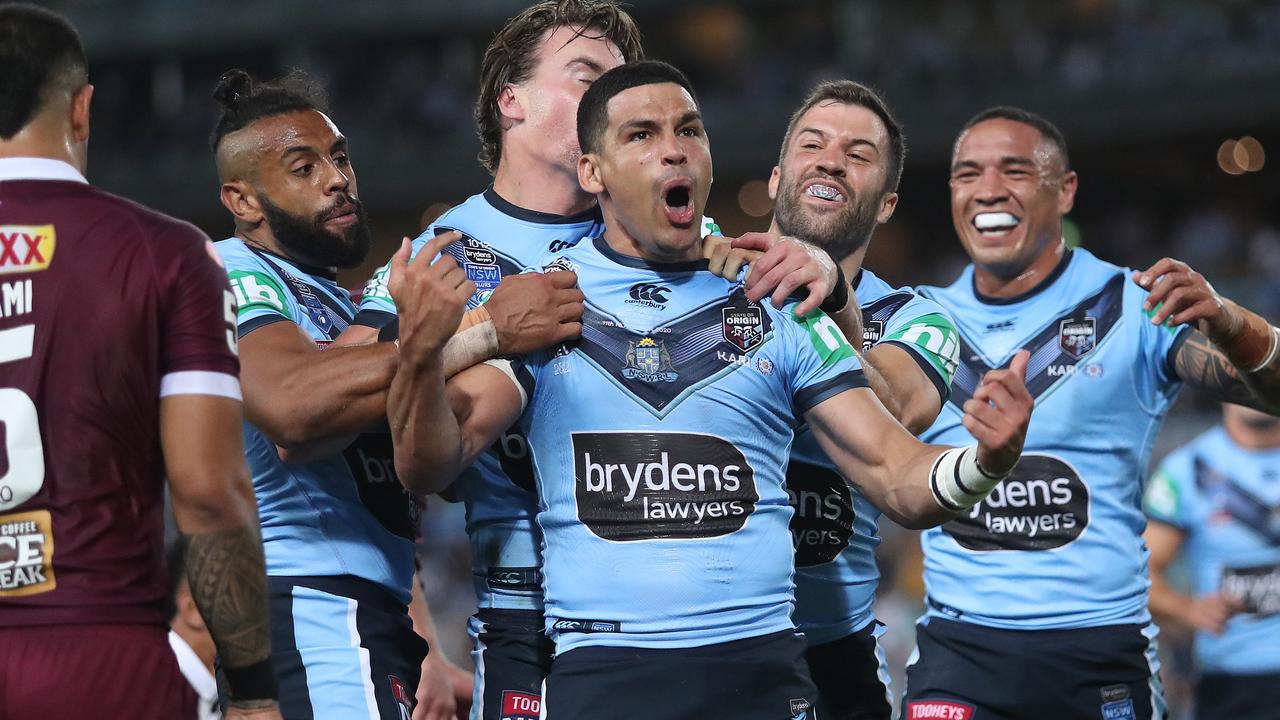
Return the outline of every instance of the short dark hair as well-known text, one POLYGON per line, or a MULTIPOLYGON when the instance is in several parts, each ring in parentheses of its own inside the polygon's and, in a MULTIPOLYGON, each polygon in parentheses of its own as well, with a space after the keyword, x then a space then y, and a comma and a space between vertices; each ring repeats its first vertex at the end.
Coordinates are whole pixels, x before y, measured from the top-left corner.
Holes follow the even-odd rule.
POLYGON ((1049 141, 1061 155, 1064 171, 1070 170, 1070 166, 1067 145, 1065 138, 1059 129, 1051 122, 1042 116, 1024 109, 1010 106, 996 106, 983 110, 968 120, 957 137, 957 144, 964 133, 979 123, 993 119, 1005 119, 1027 125, 1037 130, 1045 140, 1049 141))
POLYGON ((780 165, 795 131, 797 124, 803 115, 820 103, 832 101, 842 104, 863 107, 877 115, 885 127, 889 140, 889 152, 885 188, 885 192, 896 192, 902 175, 906 151, 905 137, 900 124, 895 118, 883 98, 871 88, 851 80, 843 79, 822 82, 812 89, 800 107, 792 116, 788 124, 780 152, 780 165))
POLYGON ((8 4, 0 6, 0 123, 0 139, 9 140, 29 124, 34 116, 59 92, 76 90, 87 81, 87 61, 78 32, 66 18, 49 10, 29 4, 8 4))
POLYGON ((256 82, 248 72, 240 69, 233 69, 225 72, 216 83, 212 96, 219 106, 219 114, 210 138, 210 147, 216 151, 224 137, 260 119, 304 110, 327 111, 327 97, 320 83, 297 68, 283 77, 264 83, 256 82))
POLYGON ((651 84, 672 83, 684 88, 696 100, 696 96, 689 81, 682 71, 667 63, 658 61, 642 61, 621 65, 603 74, 592 83, 581 100, 577 112, 577 130, 580 147, 583 153, 595 152, 599 149, 602 137, 608 125, 607 103, 612 97, 628 89, 651 84))
POLYGON ((640 33, 633 19, 612 0, 545 0, 528 8, 507 22, 499 31, 486 49, 482 61, 480 91, 473 113, 481 146, 478 158, 481 164, 492 173, 496 171, 501 156, 502 138, 502 119, 497 104, 498 97, 505 85, 526 82, 533 72, 534 55, 545 33, 559 27, 577 27, 584 36, 604 38, 617 46, 625 62, 640 60, 643 56, 640 33), (587 35, 588 30, 599 35, 587 35))
POLYGON ((176 615, 178 610, 177 603, 178 592, 186 580, 186 553, 188 541, 181 536, 170 544, 166 550, 165 557, 166 567, 168 574, 168 591, 165 604, 166 620, 171 621, 176 615))

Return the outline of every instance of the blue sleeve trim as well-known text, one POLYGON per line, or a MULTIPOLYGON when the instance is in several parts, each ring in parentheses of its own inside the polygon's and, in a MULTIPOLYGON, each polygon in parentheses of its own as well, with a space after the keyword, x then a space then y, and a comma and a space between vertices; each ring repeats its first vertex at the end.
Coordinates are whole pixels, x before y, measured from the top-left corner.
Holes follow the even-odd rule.
POLYGON ((918 352, 912 344, 896 340, 889 340, 882 343, 896 345, 904 348, 933 384, 939 395, 941 405, 945 405, 949 399, 950 391, 950 385, 945 383, 941 375, 935 366, 918 352))
POLYGON ((251 332, 262 327, 279 322, 289 322, 288 318, 278 314, 273 313, 269 313, 251 318, 237 325, 237 339, 242 339, 251 332))
POLYGON ((808 386, 799 390, 794 394, 793 401, 795 407, 799 414, 803 415, 824 401, 849 389, 866 388, 870 386, 861 369, 842 372, 835 376, 808 386))
POLYGON ((1176 369, 1176 359, 1178 353, 1189 337, 1193 329, 1188 325, 1181 328, 1172 343, 1165 357, 1165 371, 1168 377, 1172 379, 1181 380, 1178 375, 1176 369))
POLYGON ((397 318, 397 314, 374 309, 362 308, 357 313, 353 319, 351 324, 364 326, 379 329, 384 327, 393 320, 397 318))

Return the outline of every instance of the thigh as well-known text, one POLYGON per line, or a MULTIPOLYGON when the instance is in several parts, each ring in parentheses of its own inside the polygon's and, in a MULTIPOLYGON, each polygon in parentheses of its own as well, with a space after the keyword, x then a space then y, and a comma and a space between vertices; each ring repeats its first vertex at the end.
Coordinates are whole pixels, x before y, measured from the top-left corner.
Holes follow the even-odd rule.
POLYGON ((810 647, 806 653, 810 673, 819 693, 818 706, 822 720, 889 720, 891 712, 887 664, 877 638, 883 633, 884 626, 876 621, 865 628, 832 642, 810 647))
POLYGON ((973 629, 950 621, 931 618, 916 625, 916 647, 906 669, 906 685, 901 714, 902 720, 1021 720, 1021 716, 1011 712, 1011 694, 1017 692, 1016 665, 1008 660, 1006 652, 997 643, 974 636, 973 629))
POLYGON ((1205 674, 1198 679, 1195 690, 1195 720, 1270 720, 1280 715, 1280 674, 1240 675, 1216 674, 1205 674))
POLYGON ((542 699, 542 684, 550 669, 554 645, 544 632, 542 613, 535 611, 505 610, 481 610, 470 621, 468 627, 473 643, 472 655, 475 668, 475 677, 471 720, 536 720, 540 714, 542 699))
POLYGON ((413 631, 407 612, 271 578, 273 651, 272 658, 279 682, 282 714, 291 720, 366 718, 373 720, 409 720, 427 644, 413 631))
POLYGON ((128 718, 132 720, 169 720, 194 711, 193 693, 179 669, 164 628, 147 626, 70 625, 0 630, 0 718, 128 718))
POLYGON ((1063 718, 1101 718, 1105 720, 1163 720, 1166 716, 1162 689, 1159 684, 1154 628, 1126 625, 1053 632, 1053 639, 1046 643, 1035 663, 1028 663, 1037 670, 1029 685, 1038 689, 1037 696, 1045 699, 1044 712, 1063 718))

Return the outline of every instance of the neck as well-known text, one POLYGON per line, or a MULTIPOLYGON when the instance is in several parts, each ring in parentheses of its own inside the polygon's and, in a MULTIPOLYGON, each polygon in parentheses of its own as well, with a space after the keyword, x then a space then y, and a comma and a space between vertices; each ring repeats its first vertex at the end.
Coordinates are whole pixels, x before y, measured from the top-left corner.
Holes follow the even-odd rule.
POLYGON ((1280 422, 1272 423, 1267 426, 1257 427, 1235 417, 1229 417, 1223 422, 1227 432, 1232 441, 1243 448, 1253 450, 1265 450, 1280 447, 1280 422))
POLYGON ((595 198, 580 188, 576 174, 562 167, 549 164, 529 154, 515 151, 508 152, 504 149, 494 180, 494 191, 505 200, 524 209, 556 215, 573 215, 591 208, 595 203, 595 198))
POLYGON ((656 250, 658 244, 640 242, 626 230, 625 226, 614 217, 607 206, 602 205, 605 228, 604 239, 611 249, 620 254, 639 258, 651 263, 674 263, 700 260, 702 256, 701 242, 691 242, 683 252, 668 254, 656 250))
MULTIPOLYGON (((870 238, 866 242, 862 243, 859 248, 844 258, 836 260, 839 265, 844 276, 851 282, 862 266, 870 245, 870 238)), ((782 234, 775 216, 771 223, 769 233, 780 238, 782 234)), ((808 242, 812 242, 806 238, 797 238, 808 242)))
POLYGON ((171 629, 189 645, 211 674, 214 674, 214 662, 216 654, 216 648, 212 639, 208 632, 197 631, 176 619, 171 629))
POLYGON ((253 228, 237 225, 235 236, 251 246, 284 257, 291 257, 283 249, 275 238, 269 227, 264 222, 253 228))
POLYGON ((1039 286, 1054 271, 1065 254, 1066 244, 1060 240, 1045 248, 1029 265, 1014 273, 998 272, 993 268, 975 264, 974 274, 976 290, 982 295, 995 298, 1008 298, 1023 294, 1039 286))
POLYGON ((85 171, 84 163, 78 155, 68 137, 62 134, 42 132, 34 121, 10 139, 0 141, 0 158, 31 157, 62 161, 70 165, 83 175, 85 171))

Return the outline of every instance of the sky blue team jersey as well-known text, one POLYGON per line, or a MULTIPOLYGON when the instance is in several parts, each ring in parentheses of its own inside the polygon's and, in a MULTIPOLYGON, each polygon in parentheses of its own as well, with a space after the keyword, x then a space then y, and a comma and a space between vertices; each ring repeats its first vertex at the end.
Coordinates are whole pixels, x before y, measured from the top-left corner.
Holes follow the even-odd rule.
MULTIPOLYGON (((524 436, 517 428, 510 429, 453 484, 447 497, 464 502, 472 559, 473 583, 480 608, 541 609, 541 539, 532 522, 538 506, 533 490, 533 473, 524 436)), ((477 288, 468 305, 468 310, 485 302, 503 277, 524 271, 545 254, 558 252, 602 231, 598 209, 572 216, 558 216, 526 210, 506 201, 490 188, 446 212, 413 243, 414 256, 434 235, 454 229, 465 237, 447 249, 477 288)), ((397 309, 386 288, 389 264, 378 271, 365 289, 357 323, 381 327, 395 315, 397 309)))
POLYGON ((921 436, 927 441, 961 446, 975 442, 961 424, 963 407, 988 369, 1006 367, 1017 349, 1030 350, 1026 386, 1036 401, 1022 457, 1015 471, 983 500, 958 518, 922 534, 929 613, 983 625, 1013 629, 1073 628, 1148 622, 1146 552, 1141 536, 1145 523, 1141 508, 1142 487, 1151 447, 1162 420, 1181 386, 1172 368, 1174 356, 1189 329, 1153 325, 1141 306, 1147 293, 1130 280, 1130 271, 1102 261, 1081 248, 1070 252, 1041 286, 1022 296, 1008 299, 981 298, 974 291, 972 265, 949 287, 919 289, 950 311, 960 335, 960 356, 950 398, 934 425, 921 436))
POLYGON ((545 267, 575 269, 587 300, 582 338, 574 344, 530 356, 520 370, 528 395, 528 409, 521 421, 532 450, 541 510, 537 520, 544 534, 547 627, 561 652, 590 645, 672 648, 720 643, 792 629, 794 554, 787 529, 792 515, 785 488, 785 467, 794 432, 808 409, 848 389, 867 386, 857 358, 830 318, 818 311, 801 321, 792 317, 793 303, 780 310, 747 301, 739 285, 705 271, 705 261, 657 265, 616 253, 600 238, 569 249, 545 267))
MULTIPOLYGON (((797 435, 787 473, 789 497, 796 513, 790 521, 796 552, 796 624, 812 645, 832 642, 859 630, 873 620, 873 606, 879 574, 874 553, 879 544, 878 521, 881 513, 840 475, 806 426, 797 435)), ((855 293, 863 312, 864 334, 862 346, 865 352, 878 343, 893 344, 906 350, 932 382, 945 404, 958 358, 958 338, 950 318, 939 305, 907 289, 895 289, 864 268, 855 280, 855 293)))
POLYGON ((1252 450, 1239 447, 1221 426, 1211 429, 1167 457, 1148 485, 1145 503, 1147 515, 1178 528, 1186 534, 1181 553, 1190 571, 1193 595, 1223 592, 1241 599, 1247 611, 1228 620, 1223 634, 1197 633, 1195 652, 1201 672, 1240 674, 1280 673, 1280 448, 1252 450))
MULTIPOLYGON (((252 424, 244 422, 244 444, 258 504, 268 575, 293 577, 350 575, 374 582, 408 603, 414 566, 414 545, 419 507, 404 490, 395 474, 391 441, 387 428, 362 434, 344 452, 311 463, 297 464, 282 462, 273 443, 252 424)), ((238 305, 238 333, 240 337, 274 322, 293 322, 323 348, 348 326, 356 310, 349 295, 326 269, 303 267, 293 261, 249 247, 236 237, 214 244, 224 262, 238 305)))

